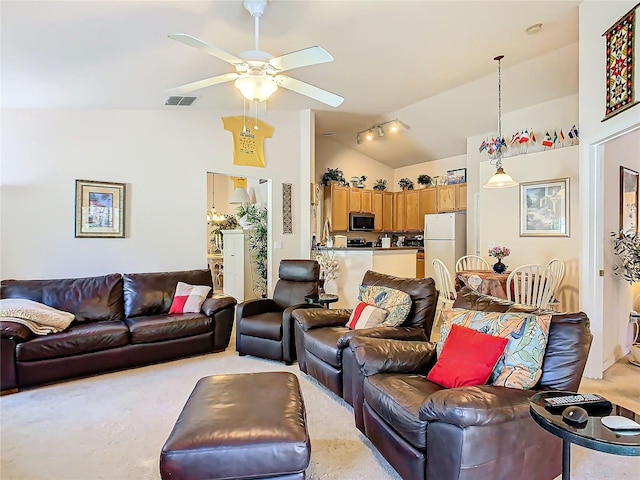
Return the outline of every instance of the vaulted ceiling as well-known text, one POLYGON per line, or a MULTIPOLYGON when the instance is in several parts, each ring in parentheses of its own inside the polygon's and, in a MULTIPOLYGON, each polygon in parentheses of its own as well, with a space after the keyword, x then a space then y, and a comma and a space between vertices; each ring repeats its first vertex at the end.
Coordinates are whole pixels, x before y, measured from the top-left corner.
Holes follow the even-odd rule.
MULTIPOLYGON (((393 167, 466 153, 466 137, 494 130, 497 112, 497 65, 492 58, 503 53, 503 108, 505 112, 578 92, 578 1, 270 1, 260 23, 260 48, 275 56, 319 44, 333 55, 334 62, 292 70, 289 75, 345 97, 344 103, 337 109, 280 88, 267 103, 266 121, 270 110, 315 110, 317 133, 335 132, 331 139, 393 167), (398 135, 356 145, 356 132, 397 117, 404 127, 398 135), (535 23, 543 23, 540 33, 529 35, 524 29, 535 23)), ((242 110, 242 100, 232 83, 217 85, 193 92, 198 97, 191 107, 165 107, 166 89, 234 70, 232 66, 219 59, 169 39, 169 33, 187 33, 235 55, 254 47, 254 22, 240 1, 1 1, 2 108, 123 109, 155 109, 242 110)))

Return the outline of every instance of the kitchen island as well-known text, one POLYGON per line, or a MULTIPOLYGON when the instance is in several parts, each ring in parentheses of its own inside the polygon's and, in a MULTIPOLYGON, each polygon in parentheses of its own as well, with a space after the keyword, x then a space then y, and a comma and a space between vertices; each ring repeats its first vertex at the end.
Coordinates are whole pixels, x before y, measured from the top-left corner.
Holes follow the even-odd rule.
POLYGON ((359 287, 367 270, 371 270, 381 273, 407 278, 416 278, 416 254, 419 247, 403 247, 381 248, 377 247, 333 248, 319 247, 318 251, 338 261, 337 278, 326 283, 325 287, 326 293, 339 294, 339 301, 331 306, 335 308, 354 308, 358 301, 359 287))

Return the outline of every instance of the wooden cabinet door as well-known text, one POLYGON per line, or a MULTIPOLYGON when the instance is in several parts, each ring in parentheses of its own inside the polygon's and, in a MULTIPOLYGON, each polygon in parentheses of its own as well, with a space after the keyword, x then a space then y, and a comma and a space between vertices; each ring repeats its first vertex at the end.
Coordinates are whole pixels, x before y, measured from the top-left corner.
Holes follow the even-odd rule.
POLYGON ((424 278, 425 273, 424 266, 424 252, 418 252, 416 255, 416 277, 414 278, 424 278))
POLYGON ((394 215, 394 192, 382 192, 382 210, 383 208, 382 217, 382 230, 387 232, 392 231, 394 227, 393 223, 394 215))
POLYGON ((349 188, 340 186, 331 186, 330 193, 330 200, 327 205, 330 213, 330 228, 332 232, 344 232, 348 231, 349 223, 349 188))
POLYGON ((459 184, 455 185, 455 195, 456 211, 467 211, 467 183, 462 183, 464 184, 459 184))
POLYGON ((456 210, 455 195, 455 185, 436 186, 437 192, 437 204, 438 212, 452 212, 456 210))
POLYGON ((372 201, 373 203, 373 191, 371 190, 360 189, 361 203, 361 212, 368 213, 373 213, 374 211, 372 201))
POLYGON ((419 190, 409 190, 404 192, 405 203, 404 207, 404 231, 420 231, 422 228, 419 215, 419 190))
POLYGON ((401 232, 406 230, 405 229, 406 199, 405 192, 395 192, 394 195, 393 227, 393 231, 401 232))
POLYGON ((374 231, 383 231, 384 227, 383 191, 372 191, 372 212, 375 217, 374 231))
MULTIPOLYGON (((429 214, 433 214, 437 213, 436 188, 426 188, 419 190, 420 193, 419 206, 421 223, 423 223, 424 215, 429 214)), ((424 226, 422 224, 421 228, 424 226)))
POLYGON ((356 188, 348 188, 349 192, 349 212, 362 212, 362 205, 361 190, 356 188))

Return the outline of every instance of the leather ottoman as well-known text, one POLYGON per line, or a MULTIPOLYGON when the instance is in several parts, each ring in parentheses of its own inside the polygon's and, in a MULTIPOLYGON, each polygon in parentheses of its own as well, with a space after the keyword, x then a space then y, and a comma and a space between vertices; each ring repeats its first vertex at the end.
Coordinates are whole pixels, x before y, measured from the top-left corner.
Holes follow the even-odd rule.
POLYGON ((202 378, 198 381, 162 450, 160 457, 160 471, 162 480, 241 479, 273 478, 280 479, 304 479, 310 458, 310 442, 306 424, 306 414, 298 380, 294 374, 283 372, 219 375, 202 378))

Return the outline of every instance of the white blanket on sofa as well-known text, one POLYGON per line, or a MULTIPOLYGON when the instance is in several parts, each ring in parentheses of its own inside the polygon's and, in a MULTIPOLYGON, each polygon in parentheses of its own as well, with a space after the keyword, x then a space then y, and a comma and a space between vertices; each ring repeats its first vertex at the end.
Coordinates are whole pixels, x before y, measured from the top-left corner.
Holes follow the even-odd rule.
POLYGON ((0 320, 5 321, 10 321, 22 324, 29 328, 32 332, 38 335, 43 335, 60 332, 66 329, 74 319, 75 315, 71 313, 58 310, 49 306, 28 299, 14 298, 0 299, 0 320))

